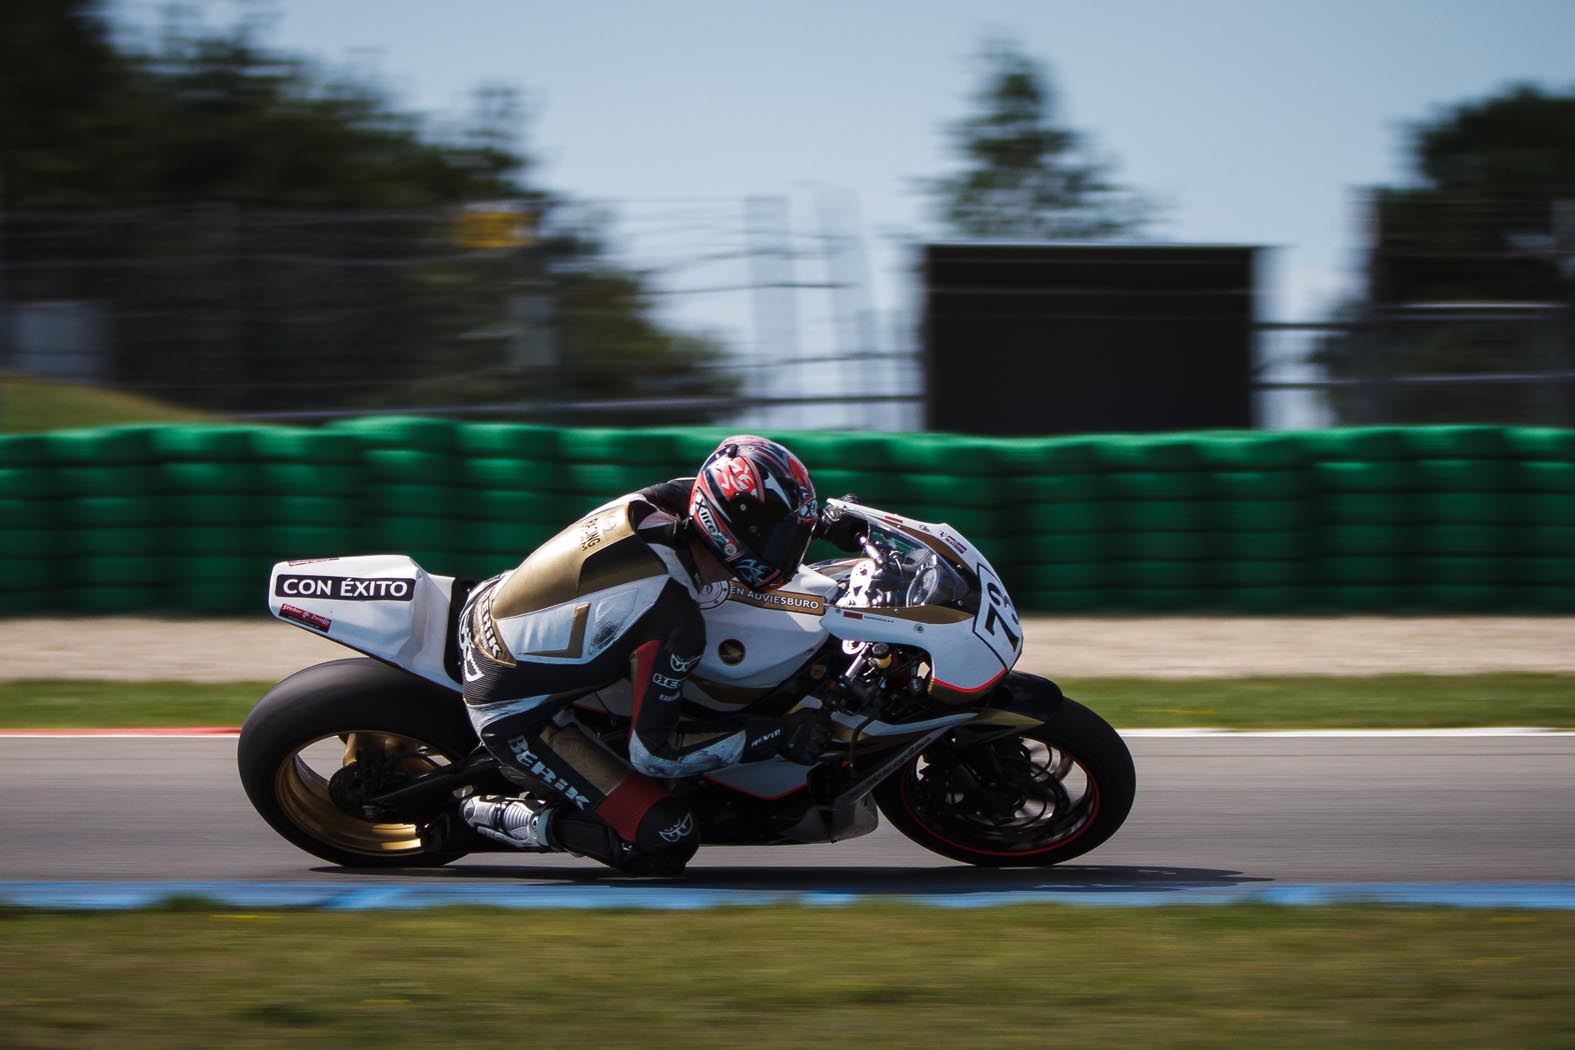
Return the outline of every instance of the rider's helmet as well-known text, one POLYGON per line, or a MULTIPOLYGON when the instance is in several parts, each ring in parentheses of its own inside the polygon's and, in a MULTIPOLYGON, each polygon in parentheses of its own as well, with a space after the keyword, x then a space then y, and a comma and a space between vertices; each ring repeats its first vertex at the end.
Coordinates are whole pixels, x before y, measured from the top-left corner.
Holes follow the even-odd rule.
POLYGON ((796 456, 779 443, 751 435, 735 435, 724 440, 702 465, 691 492, 689 510, 694 532, 743 584, 758 592, 777 589, 795 575, 811 539, 817 519, 817 502, 808 471, 796 456))

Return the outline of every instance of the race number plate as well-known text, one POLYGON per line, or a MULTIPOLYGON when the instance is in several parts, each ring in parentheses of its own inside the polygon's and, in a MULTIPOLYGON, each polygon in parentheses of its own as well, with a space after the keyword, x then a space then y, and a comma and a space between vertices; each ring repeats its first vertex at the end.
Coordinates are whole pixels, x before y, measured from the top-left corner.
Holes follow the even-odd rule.
POLYGON ((1007 669, 1012 667, 1022 650, 1022 630, 1019 617, 1004 587, 989 566, 982 561, 975 564, 974 568, 980 582, 980 609, 974 620, 974 632, 992 651, 1007 669))

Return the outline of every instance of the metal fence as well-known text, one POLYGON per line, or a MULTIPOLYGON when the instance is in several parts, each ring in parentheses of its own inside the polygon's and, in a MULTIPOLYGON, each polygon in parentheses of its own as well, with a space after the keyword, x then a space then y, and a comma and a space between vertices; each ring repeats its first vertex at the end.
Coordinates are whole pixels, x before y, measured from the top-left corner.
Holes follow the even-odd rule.
MULTIPOLYGON (((0 214, 0 370, 110 388, 209 415, 307 421, 386 411, 573 424, 710 422, 770 429, 919 429, 925 393, 916 316, 875 308, 870 266, 849 202, 825 193, 809 204, 784 200, 624 202, 618 206, 617 251, 587 245, 611 243, 604 214, 593 206, 562 207, 511 232, 508 212, 455 212, 314 214, 199 205, 98 213, 0 214)), ((1575 322, 1567 300, 1523 303, 1410 304, 1314 325, 1261 322, 1256 327, 1256 422, 1266 429, 1294 429, 1346 423, 1471 422, 1575 426, 1575 322)))
POLYGON ((858 304, 863 277, 848 267, 851 241, 847 234, 795 235, 769 200, 741 208, 731 229, 714 210, 694 222, 691 205, 664 206, 672 221, 699 229, 664 272, 592 246, 599 236, 594 212, 559 208, 552 225, 498 238, 495 225, 478 227, 474 212, 310 214, 200 206, 82 214, 10 213, 0 225, 0 366, 28 375, 91 383, 176 405, 238 418, 307 420, 394 410, 565 423, 754 422, 764 425, 911 428, 921 392, 911 347, 880 346, 858 304), (712 334, 685 324, 720 297, 744 320, 743 330, 712 334), (837 329, 827 340, 797 331, 809 299, 827 303, 837 329))
POLYGON ((1257 327, 1258 371, 1254 381, 1260 423, 1290 429, 1333 425, 1457 423, 1528 424, 1575 427, 1575 308, 1561 303, 1452 303, 1374 309, 1360 320, 1314 324, 1260 323, 1257 327))

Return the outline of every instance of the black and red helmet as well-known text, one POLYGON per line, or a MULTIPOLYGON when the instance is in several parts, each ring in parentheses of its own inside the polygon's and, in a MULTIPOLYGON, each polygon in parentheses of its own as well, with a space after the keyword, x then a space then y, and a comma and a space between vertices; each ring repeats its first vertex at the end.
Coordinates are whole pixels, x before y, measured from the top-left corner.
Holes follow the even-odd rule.
POLYGON ((740 581, 755 591, 773 590, 785 584, 797 571, 811 539, 817 519, 816 495, 807 470, 796 456, 779 443, 749 434, 727 437, 704 462, 692 488, 689 510, 694 532, 740 581))

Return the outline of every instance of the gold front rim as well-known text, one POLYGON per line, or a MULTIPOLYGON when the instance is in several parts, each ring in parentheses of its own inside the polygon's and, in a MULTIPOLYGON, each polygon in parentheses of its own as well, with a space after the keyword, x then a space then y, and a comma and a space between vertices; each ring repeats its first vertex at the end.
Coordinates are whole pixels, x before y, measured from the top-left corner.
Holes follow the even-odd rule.
POLYGON ((275 795, 290 822, 318 841, 344 851, 378 857, 423 852, 416 825, 403 823, 374 823, 337 807, 330 794, 329 779, 333 774, 332 755, 337 752, 340 767, 355 761, 357 752, 371 746, 380 749, 388 756, 399 756, 415 773, 451 762, 439 749, 413 738, 385 733, 352 733, 345 736, 341 748, 339 736, 325 737, 306 743, 282 760, 275 776, 275 795), (330 765, 324 769, 325 755, 330 765))

